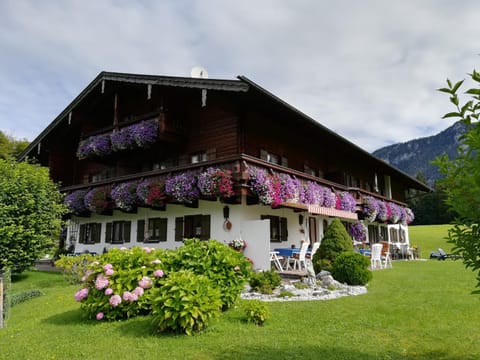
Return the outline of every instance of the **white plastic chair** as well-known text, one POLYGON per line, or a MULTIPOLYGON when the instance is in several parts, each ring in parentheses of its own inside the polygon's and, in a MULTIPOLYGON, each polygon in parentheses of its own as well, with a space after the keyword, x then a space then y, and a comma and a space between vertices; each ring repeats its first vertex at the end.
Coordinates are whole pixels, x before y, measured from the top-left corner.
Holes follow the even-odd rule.
POLYGON ((319 249, 320 243, 321 242, 314 242, 312 246, 311 252, 306 254, 306 259, 311 261, 312 260, 314 255, 317 251, 319 249))
POLYGON ((298 254, 295 254, 294 259, 293 269, 297 268, 298 270, 302 270, 303 265, 303 269, 307 270, 306 261, 306 254, 308 249, 309 243, 305 242, 302 245, 298 254))
POLYGON ((273 262, 278 271, 283 272, 283 268, 280 261, 281 260, 284 258, 281 256, 277 256, 278 252, 274 251, 271 251, 270 254, 270 262, 273 262))
POLYGON ((381 260, 382 252, 382 248, 383 248, 382 244, 373 244, 371 247, 371 269, 373 270, 377 268, 383 269, 382 268, 382 258, 381 260))

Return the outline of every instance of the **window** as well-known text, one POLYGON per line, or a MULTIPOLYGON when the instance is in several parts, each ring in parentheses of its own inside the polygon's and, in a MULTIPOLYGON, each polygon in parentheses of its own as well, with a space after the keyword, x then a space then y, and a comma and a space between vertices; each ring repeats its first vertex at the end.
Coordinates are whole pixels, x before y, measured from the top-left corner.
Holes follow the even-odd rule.
POLYGON ((274 216, 270 215, 260 215, 262 220, 270 219, 270 242, 276 242, 287 241, 288 239, 287 219, 283 217, 274 216))
POLYGON ((167 242, 167 218, 152 218, 147 220, 147 229, 145 226, 145 220, 137 220, 137 242, 154 243, 163 242, 167 242))
POLYGON ((314 176, 316 175, 316 173, 314 169, 309 166, 305 164, 304 165, 304 173, 314 176))
POLYGON ((205 152, 201 152, 199 153, 198 153, 191 155, 191 163, 193 164, 201 162, 207 161, 207 153, 205 152))
POLYGON ((210 239, 210 215, 191 215, 183 217, 177 217, 175 220, 175 241, 182 241, 186 238, 198 238, 204 240, 210 239))
MULTIPOLYGON (((277 164, 277 165, 280 164, 280 158, 278 155, 274 154, 262 149, 261 151, 260 149, 260 158, 270 163, 277 164)), ((285 164, 284 166, 288 166, 288 162, 287 158, 283 157, 281 158, 282 162, 282 165, 285 164)))
POLYGON ((131 230, 131 221, 116 221, 112 222, 106 224, 106 236, 105 243, 120 244, 130 242, 131 230))
POLYGON ((79 237, 79 243, 88 244, 100 243, 101 231, 101 223, 87 223, 85 224, 81 224, 80 226, 79 237))

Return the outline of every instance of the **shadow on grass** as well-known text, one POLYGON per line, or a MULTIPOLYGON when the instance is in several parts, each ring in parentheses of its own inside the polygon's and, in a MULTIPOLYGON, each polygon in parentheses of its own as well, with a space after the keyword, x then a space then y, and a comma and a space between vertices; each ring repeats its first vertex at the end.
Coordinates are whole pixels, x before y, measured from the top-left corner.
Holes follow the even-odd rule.
POLYGON ((136 338, 155 337, 157 337, 162 334, 156 333, 155 329, 152 323, 152 316, 141 316, 143 317, 138 317, 134 319, 123 321, 122 325, 118 327, 118 331, 122 333, 123 335, 136 338))
POLYGON ((74 310, 66 311, 62 313, 56 314, 47 318, 43 320, 46 323, 56 325, 69 326, 73 323, 92 323, 93 321, 86 319, 82 313, 81 309, 76 309, 74 310))

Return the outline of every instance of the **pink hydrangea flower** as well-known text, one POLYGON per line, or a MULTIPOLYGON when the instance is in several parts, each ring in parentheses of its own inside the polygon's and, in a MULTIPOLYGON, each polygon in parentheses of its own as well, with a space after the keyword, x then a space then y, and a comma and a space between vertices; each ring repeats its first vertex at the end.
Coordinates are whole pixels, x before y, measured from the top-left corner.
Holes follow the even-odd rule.
POLYGON ((104 265, 104 267, 103 267, 105 271, 111 269, 113 269, 113 265, 109 263, 109 264, 104 265))
POLYGON ((139 286, 140 287, 136 287, 133 292, 133 293, 137 295, 138 297, 143 295, 144 294, 144 290, 143 288, 139 286))
POLYGON ((156 259, 150 262, 152 264, 159 264, 162 262, 158 259, 156 259))
POLYGON ((163 270, 158 269, 158 270, 155 271, 154 274, 155 277, 163 277, 164 275, 164 274, 163 270))
POLYGON ((114 274, 115 271, 112 269, 108 269, 105 271, 105 275, 108 276, 110 276, 114 274))
POLYGON ((106 295, 108 296, 113 294, 113 289, 111 288, 107 288, 105 291, 105 295, 106 295))
POLYGON ((137 300, 138 300, 138 296, 134 293, 127 291, 126 290, 123 294, 123 300, 126 301, 133 302, 137 300))
POLYGON ((110 305, 112 305, 114 307, 118 306, 122 301, 121 297, 118 295, 114 295, 110 297, 109 301, 110 305))
POLYGON ((147 253, 151 253, 153 250, 153 248, 148 247, 144 247, 144 251, 147 253))
POLYGON ((121 248, 120 246, 120 250, 122 251, 125 251, 129 249, 127 248, 122 246, 121 248))
POLYGON ((104 316, 105 315, 101 312, 100 312, 96 314, 96 319, 98 320, 102 320, 104 316))
POLYGON ((138 283, 140 287, 144 288, 142 289, 147 289, 152 287, 153 283, 151 279, 147 276, 144 276, 138 283))
POLYGON ((95 282, 95 288, 99 290, 103 289, 109 285, 109 280, 102 275, 104 274, 99 274, 95 282))
POLYGON ((75 300, 78 302, 82 301, 84 299, 88 296, 89 292, 89 289, 87 288, 83 288, 79 290, 75 293, 75 300))

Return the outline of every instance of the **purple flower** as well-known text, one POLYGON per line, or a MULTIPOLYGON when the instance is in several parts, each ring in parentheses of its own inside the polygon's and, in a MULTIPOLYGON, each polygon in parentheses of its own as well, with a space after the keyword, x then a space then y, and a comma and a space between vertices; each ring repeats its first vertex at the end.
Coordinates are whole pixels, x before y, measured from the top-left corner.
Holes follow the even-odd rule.
POLYGON ((110 297, 109 301, 110 305, 112 305, 114 307, 118 306, 122 301, 121 297, 118 295, 114 295, 110 297))
POLYGON ((85 205, 89 211, 100 213, 105 210, 109 208, 110 204, 110 199, 109 192, 106 187, 97 187, 87 192, 84 199, 85 205))
POLYGON ((356 201, 352 194, 348 192, 338 192, 337 195, 339 200, 337 209, 338 209, 351 212, 355 212, 356 210, 356 201))
POLYGON ((349 228, 349 233, 355 241, 364 241, 366 238, 367 229, 365 225, 361 222, 358 222, 351 224, 349 228))
POLYGON ((414 214, 413 211, 409 208, 405 208, 406 216, 406 223, 409 224, 413 221, 415 217, 414 218, 414 214))
POLYGON ((104 293, 105 295, 109 296, 113 294, 113 289, 111 288, 107 288, 104 293))
POLYGON ((167 178, 165 182, 165 191, 167 195, 171 196, 180 202, 190 203, 199 197, 199 191, 196 185, 196 181, 195 176, 192 172, 186 172, 167 178))
POLYGON ((112 152, 112 148, 110 140, 110 134, 100 134, 102 135, 91 136, 79 142, 79 145, 77 151, 77 158, 82 159, 96 155, 99 156, 104 156, 109 154, 112 152))
POLYGON ((334 192, 329 188, 324 188, 323 196, 323 200, 322 205, 324 207, 331 208, 335 207, 336 203, 336 196, 334 192))
POLYGON ((138 283, 140 287, 144 288, 142 289, 147 289, 152 287, 153 283, 151 279, 147 276, 144 276, 138 283))
POLYGON ((133 293, 138 297, 142 296, 144 293, 144 289, 141 287, 139 286, 134 289, 133 293))
POLYGON ((101 312, 100 312, 96 314, 96 319, 98 320, 102 320, 104 318, 104 314, 101 312))
POLYGON ((271 205, 274 201, 274 195, 272 189, 273 189, 272 178, 267 172, 266 170, 254 167, 250 167, 247 171, 249 175, 249 179, 248 184, 251 191, 258 196, 260 202, 266 205, 271 205))
POLYGON ((88 210, 84 202, 84 200, 85 196, 88 191, 89 190, 77 190, 72 192, 67 195, 66 196, 64 200, 64 204, 68 207, 70 211, 77 215, 83 214, 84 213, 88 211, 88 210))
POLYGON ((402 208, 398 205, 394 203, 391 202, 388 204, 390 208, 390 214, 389 218, 390 222, 394 224, 398 223, 401 219, 402 215, 402 208))
POLYGON ((156 142, 158 135, 159 127, 157 119, 153 119, 149 120, 143 121, 137 124, 132 125, 128 127, 137 146, 140 147, 145 147, 156 142))
POLYGON ((163 270, 159 270, 161 269, 157 270, 154 272, 154 276, 157 277, 163 277, 164 275, 164 274, 163 270))
POLYGON ((75 293, 75 297, 74 295, 76 301, 79 302, 83 300, 87 297, 89 293, 89 289, 87 288, 83 288, 79 290, 75 293))
POLYGON ((363 207, 362 212, 363 210, 364 217, 367 221, 372 222, 376 220, 379 210, 379 203, 375 198, 371 196, 368 196, 363 198, 363 207))
POLYGON ((118 130, 114 130, 110 135, 113 151, 119 151, 129 149, 133 149, 136 145, 133 135, 129 128, 130 127, 125 127, 118 130))
POLYGON ((377 219, 379 222, 383 222, 387 221, 389 217, 388 212, 387 204, 385 202, 381 201, 377 201, 378 206, 378 210, 377 219))
POLYGON ((95 283, 95 287, 98 291, 99 290, 103 289, 109 285, 109 280, 102 275, 104 274, 99 274, 96 279, 95 283))
POLYGON ((117 207, 121 209, 126 211, 130 211, 134 209, 139 203, 139 199, 137 193, 137 188, 138 182, 134 181, 130 182, 121 183, 113 188, 111 191, 111 196, 115 203, 117 207))
POLYGON ((284 173, 278 174, 281 184, 280 195, 283 201, 297 202, 299 197, 299 185, 300 185, 298 180, 293 178, 289 175, 284 173))

